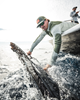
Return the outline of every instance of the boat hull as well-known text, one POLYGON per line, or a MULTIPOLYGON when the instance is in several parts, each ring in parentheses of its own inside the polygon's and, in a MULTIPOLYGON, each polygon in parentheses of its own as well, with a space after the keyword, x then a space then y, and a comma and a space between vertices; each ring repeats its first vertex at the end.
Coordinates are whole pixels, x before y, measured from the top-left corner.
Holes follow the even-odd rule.
MULTIPOLYGON (((75 55, 79 54, 80 56, 80 30, 78 30, 76 31, 62 36, 62 40, 61 47, 60 51, 67 52, 65 53, 70 53, 75 55)), ((52 45, 52 40, 50 40, 49 41, 52 45)))
POLYGON ((73 32, 69 34, 62 36, 62 39, 61 50, 65 52, 74 54, 77 55, 75 54, 80 54, 80 30, 73 32))

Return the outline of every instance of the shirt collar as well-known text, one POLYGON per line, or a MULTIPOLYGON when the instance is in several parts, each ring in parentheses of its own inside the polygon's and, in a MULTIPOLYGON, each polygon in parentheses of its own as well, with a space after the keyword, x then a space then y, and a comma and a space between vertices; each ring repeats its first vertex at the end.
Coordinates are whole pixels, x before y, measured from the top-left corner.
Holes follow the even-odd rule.
POLYGON ((49 21, 47 31, 49 31, 50 23, 49 21))

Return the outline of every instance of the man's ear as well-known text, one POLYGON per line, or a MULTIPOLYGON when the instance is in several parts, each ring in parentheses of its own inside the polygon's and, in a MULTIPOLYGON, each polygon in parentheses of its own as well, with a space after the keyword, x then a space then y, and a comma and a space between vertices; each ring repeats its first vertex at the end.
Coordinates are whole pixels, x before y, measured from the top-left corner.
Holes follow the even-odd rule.
POLYGON ((49 23, 49 21, 51 20, 47 19, 49 23))

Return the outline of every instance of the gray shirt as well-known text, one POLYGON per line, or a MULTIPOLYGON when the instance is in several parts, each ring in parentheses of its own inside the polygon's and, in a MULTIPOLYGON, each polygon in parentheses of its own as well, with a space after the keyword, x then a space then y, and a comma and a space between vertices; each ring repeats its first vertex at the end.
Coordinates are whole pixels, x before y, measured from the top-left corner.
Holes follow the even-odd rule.
POLYGON ((78 17, 79 19, 80 17, 75 11, 73 11, 70 13, 70 17, 72 17, 72 21, 78 21, 78 17))

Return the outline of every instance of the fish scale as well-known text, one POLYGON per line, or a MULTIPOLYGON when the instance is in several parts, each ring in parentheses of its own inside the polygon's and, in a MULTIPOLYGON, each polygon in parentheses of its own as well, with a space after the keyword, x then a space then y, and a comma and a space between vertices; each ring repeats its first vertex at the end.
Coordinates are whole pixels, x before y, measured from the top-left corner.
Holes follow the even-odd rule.
POLYGON ((48 98, 51 100, 55 99, 54 98, 58 100, 60 100, 60 96, 58 84, 52 80, 50 76, 41 68, 42 67, 38 65, 31 61, 31 59, 27 56, 25 52, 15 44, 11 42, 10 45, 12 50, 17 53, 18 57, 24 66, 26 66, 27 71, 30 73, 38 86, 40 90, 43 95, 43 96, 45 99, 48 98))

